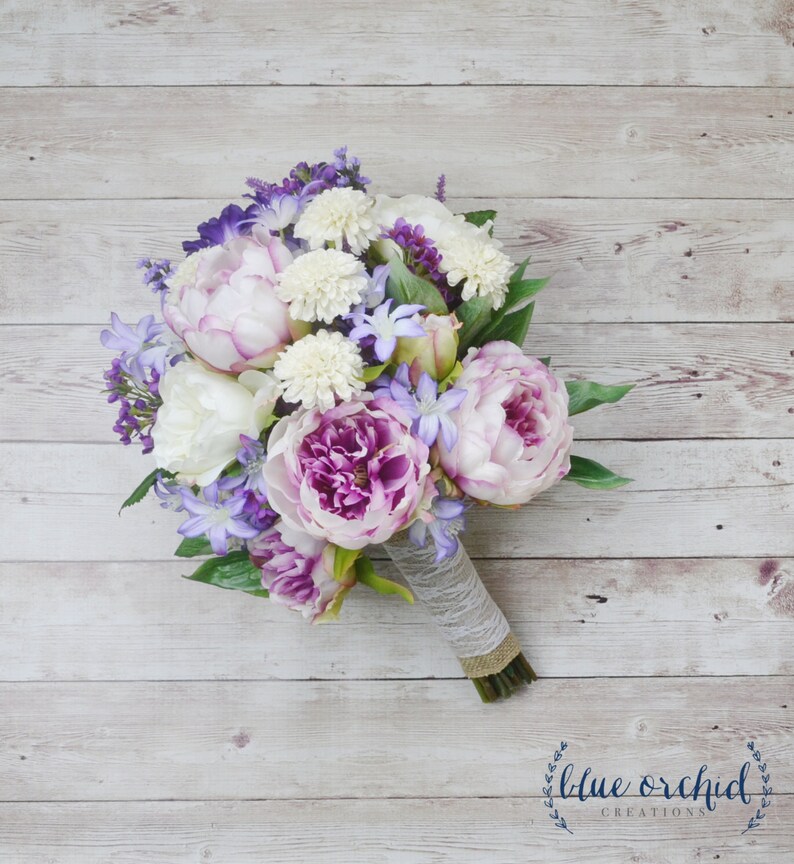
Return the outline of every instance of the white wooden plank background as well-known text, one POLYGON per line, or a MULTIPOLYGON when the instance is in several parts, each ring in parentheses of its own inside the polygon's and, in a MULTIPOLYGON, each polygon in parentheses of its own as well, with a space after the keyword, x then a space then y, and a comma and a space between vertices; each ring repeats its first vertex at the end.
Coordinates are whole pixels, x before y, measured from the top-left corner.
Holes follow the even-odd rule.
POLYGON ((794 239, 794 7, 789 0, 608 0, 419 2, 388 7, 352 0, 340 3, 129 0, 104 3, 7 0, 0 9, 0 521, 0 858, 14 864, 258 864, 262 861, 415 864, 591 861, 595 864, 787 864, 794 856, 794 239), (490 709, 481 707, 421 609, 356 590, 338 627, 307 628, 279 607, 180 580, 172 522, 150 501, 117 518, 118 503, 145 470, 143 459, 111 442, 112 412, 97 395, 106 356, 96 337, 111 307, 133 318, 154 308, 133 267, 140 254, 176 255, 180 239, 242 189, 246 174, 281 176, 297 157, 319 158, 347 142, 385 192, 428 191, 445 170, 454 207, 497 206, 499 235, 514 258, 533 255, 533 273, 555 275, 539 302, 526 350, 551 357, 562 375, 639 384, 623 404, 576 418, 579 451, 635 478, 634 485, 607 495, 562 484, 519 513, 475 513, 467 545, 542 677, 523 698, 490 709), (695 760, 718 763, 756 737, 775 770, 775 799, 762 829, 741 837, 742 808, 730 803, 704 819, 609 819, 579 807, 574 842, 549 823, 539 798, 542 767, 561 736, 602 772, 690 771, 695 760))

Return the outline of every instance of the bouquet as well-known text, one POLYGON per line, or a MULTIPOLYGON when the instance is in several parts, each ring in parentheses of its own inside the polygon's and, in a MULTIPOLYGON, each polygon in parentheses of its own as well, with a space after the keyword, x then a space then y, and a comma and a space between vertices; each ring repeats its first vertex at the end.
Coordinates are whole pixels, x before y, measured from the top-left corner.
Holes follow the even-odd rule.
POLYGON ((138 443, 157 465, 122 505, 137 504, 151 489, 164 508, 182 515, 176 556, 205 558, 188 579, 271 599, 316 623, 336 618, 347 594, 357 586, 424 602, 485 702, 505 697, 536 678, 506 620, 482 584, 459 539, 474 505, 516 509, 563 478, 591 488, 611 488, 630 482, 591 460, 571 456, 573 414, 621 398, 631 387, 558 380, 548 362, 522 353, 536 294, 548 280, 527 277, 528 259, 515 266, 493 236, 494 210, 454 214, 445 204, 445 178, 441 175, 434 197, 370 195, 358 161, 341 148, 332 162, 299 163, 280 184, 249 177, 242 205, 233 203, 197 227, 197 237, 184 242, 182 261, 142 259, 143 280, 159 298, 161 321, 152 314, 129 326, 114 313, 101 343, 118 354, 105 374, 107 400, 120 408, 114 429, 124 444, 138 443), (411 588, 382 576, 366 550, 380 544, 411 588))

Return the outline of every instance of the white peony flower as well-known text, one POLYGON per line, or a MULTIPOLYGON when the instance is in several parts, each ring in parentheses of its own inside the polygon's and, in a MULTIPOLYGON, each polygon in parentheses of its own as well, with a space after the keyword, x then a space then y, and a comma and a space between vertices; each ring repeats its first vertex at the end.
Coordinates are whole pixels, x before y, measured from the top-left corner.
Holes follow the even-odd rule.
POLYGON ((256 439, 269 419, 281 391, 278 383, 272 373, 249 370, 242 373, 238 378, 211 371, 196 361, 184 360, 167 370, 160 384, 160 392, 163 402, 158 411, 153 430, 154 452, 157 466, 178 474, 180 480, 205 486, 216 480, 225 466, 231 462, 240 446, 241 433, 256 439))
POLYGON ((333 249, 319 249, 300 256, 277 276, 276 294, 279 299, 289 304, 290 316, 296 320, 310 322, 319 320, 330 323, 337 317, 350 311, 351 307, 359 302, 368 289, 369 281, 363 263, 352 254, 333 249))
POLYGON ((379 232, 377 226, 372 217, 373 202, 361 191, 346 187, 340 187, 325 190, 308 204, 295 225, 294 236, 308 242, 311 249, 319 249, 328 243, 332 243, 341 250, 343 242, 347 243, 351 251, 355 254, 363 253, 379 232))
POLYGON ((446 274, 448 283, 453 286, 465 279, 461 295, 464 302, 476 295, 490 299, 494 309, 498 309, 503 305, 507 291, 509 278, 514 268, 512 262, 498 247, 486 232, 473 236, 461 236, 448 239, 443 248, 443 255, 439 269, 446 274))
POLYGON ((322 330, 315 334, 307 335, 287 348, 281 354, 274 367, 274 373, 284 384, 284 399, 291 403, 302 404, 307 410, 316 407, 325 412, 333 407, 337 396, 343 401, 349 401, 365 386, 362 380, 363 362, 357 345, 338 332, 322 330))

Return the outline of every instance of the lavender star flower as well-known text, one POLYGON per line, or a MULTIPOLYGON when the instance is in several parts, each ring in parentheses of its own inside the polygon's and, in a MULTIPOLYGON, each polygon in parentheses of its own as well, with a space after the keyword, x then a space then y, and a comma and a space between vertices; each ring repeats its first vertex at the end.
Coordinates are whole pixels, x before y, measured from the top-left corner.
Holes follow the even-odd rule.
POLYGON ((412 523, 408 531, 409 538, 413 544, 420 548, 425 548, 428 532, 433 541, 436 549, 436 562, 454 555, 457 551, 459 543, 457 537, 464 529, 465 523, 463 516, 465 508, 463 501, 441 497, 436 497, 431 504, 430 512, 431 520, 426 522, 421 518, 412 523))
POLYGON ((160 473, 158 475, 153 488, 156 496, 160 499, 162 508, 175 512, 183 512, 184 508, 180 491, 180 487, 176 480, 164 478, 160 473))
POLYGON ((421 374, 418 385, 413 392, 402 383, 408 375, 408 364, 400 364, 406 368, 401 381, 395 376, 389 387, 390 397, 402 407, 413 420, 412 429, 429 447, 434 444, 440 432, 447 448, 452 450, 458 438, 457 427, 449 415, 459 407, 466 395, 467 391, 459 388, 452 388, 439 395, 437 383, 425 371, 421 374))
POLYGON ((122 368, 142 382, 146 376, 146 367, 154 369, 162 376, 164 370, 165 361, 168 351, 168 346, 158 341, 158 337, 165 331, 165 324, 155 322, 154 315, 148 315, 140 319, 134 328, 124 323, 116 313, 111 313, 111 330, 106 329, 101 332, 100 339, 103 346, 112 350, 121 352, 120 359, 122 368))
POLYGON ((191 515, 177 530, 184 537, 194 538, 206 535, 215 554, 222 556, 228 553, 228 538, 252 539, 260 532, 242 516, 245 505, 245 499, 239 495, 221 499, 219 485, 216 481, 203 489, 203 500, 194 494, 190 489, 182 488, 180 492, 184 509, 191 515))
POLYGON ((410 337, 419 338, 425 335, 425 331, 418 322, 412 321, 410 317, 424 309, 424 305, 414 304, 403 304, 390 311, 392 299, 390 298, 376 308, 372 314, 362 313, 352 313, 346 317, 355 317, 362 321, 349 332, 349 338, 358 341, 370 336, 375 337, 374 346, 374 354, 381 363, 387 362, 395 351, 398 337, 410 337))
POLYGON ((262 225, 270 231, 276 233, 282 231, 295 222, 300 211, 305 203, 303 194, 297 196, 284 192, 277 192, 270 196, 266 201, 257 199, 255 204, 250 207, 248 211, 253 210, 254 215, 246 221, 262 225))
POLYGON ((262 469, 266 461, 265 447, 261 442, 246 435, 240 434, 241 449, 237 451, 236 458, 243 470, 242 474, 244 478, 243 489, 252 490, 264 496, 268 495, 262 469))

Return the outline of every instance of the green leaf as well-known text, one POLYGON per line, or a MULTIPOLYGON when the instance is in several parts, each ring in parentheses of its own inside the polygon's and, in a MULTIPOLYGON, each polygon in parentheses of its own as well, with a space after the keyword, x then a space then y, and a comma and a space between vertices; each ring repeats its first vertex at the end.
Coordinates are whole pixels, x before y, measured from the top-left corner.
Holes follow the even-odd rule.
POLYGON ((571 456, 571 469, 564 479, 575 482, 586 488, 606 490, 621 487, 633 481, 615 474, 604 466, 592 460, 576 456, 571 456))
POLYGON ((183 578, 216 586, 224 589, 242 591, 256 597, 268 597, 268 591, 262 587, 260 570, 252 564, 246 551, 235 551, 221 557, 215 557, 203 562, 193 574, 183 578))
POLYGON ((189 558, 199 556, 212 554, 212 547, 205 535, 195 538, 184 538, 176 550, 174 554, 179 557, 189 558))
POLYGON ((365 367, 362 376, 362 380, 366 383, 372 382, 380 376, 386 368, 387 364, 386 363, 374 366, 365 367))
MULTIPOLYGON (((482 210, 478 211, 471 211, 463 214, 466 221, 479 227, 483 226, 486 222, 495 220, 497 213, 495 210, 482 210)), ((493 226, 491 226, 490 233, 492 234, 493 230, 493 226)))
POLYGON ((410 272, 398 254, 389 260, 390 270, 386 290, 387 296, 393 298, 397 304, 420 304, 424 306, 427 313, 442 314, 447 314, 447 306, 442 296, 436 287, 428 281, 410 272))
POLYGON ((506 298, 503 309, 506 316, 526 305, 527 301, 536 295, 548 282, 551 277, 545 277, 540 279, 532 279, 522 280, 515 282, 510 282, 506 298))
POLYGON ((534 309, 534 303, 530 303, 521 309, 508 315, 504 315, 491 322, 487 328, 483 331, 478 340, 480 344, 496 340, 502 340, 511 341, 519 347, 523 345, 528 331, 534 309))
POLYGON ((491 320, 493 310, 489 299, 475 296, 461 304, 455 311, 456 317, 462 324, 459 334, 459 356, 465 355, 470 347, 483 344, 477 338, 481 331, 488 325, 491 320))
POLYGON ((551 362, 551 356, 548 356, 544 357, 538 358, 545 366, 549 367, 551 362))
POLYGON ((618 401, 636 385, 602 385, 594 382, 577 380, 565 382, 569 397, 569 415, 572 416, 589 410, 602 404, 613 403, 618 401))
POLYGON ((333 573, 335 581, 343 581, 347 573, 350 568, 361 554, 361 550, 350 550, 337 546, 334 551, 333 568, 333 573))
POLYGON ((404 586, 391 580, 378 576, 375 572, 372 563, 368 557, 362 556, 356 562, 356 573, 357 581, 371 588, 377 592, 384 595, 390 595, 395 594, 401 597, 412 605, 414 601, 413 594, 404 586))
POLYGON ((166 478, 173 478, 175 475, 162 469, 156 468, 146 476, 124 502, 121 506, 119 513, 124 509, 138 503, 144 499, 151 488, 153 487, 159 476, 166 478))

